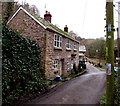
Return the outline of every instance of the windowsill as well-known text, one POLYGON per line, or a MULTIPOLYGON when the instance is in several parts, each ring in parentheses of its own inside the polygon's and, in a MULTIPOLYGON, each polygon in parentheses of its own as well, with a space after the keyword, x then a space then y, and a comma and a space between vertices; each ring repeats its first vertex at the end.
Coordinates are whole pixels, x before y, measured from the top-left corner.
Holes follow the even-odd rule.
POLYGON ((77 49, 74 49, 75 52, 77 52, 77 49))
POLYGON ((60 47, 54 47, 55 50, 62 50, 62 48, 60 47))
POLYGON ((71 51, 71 48, 66 48, 67 51, 71 51))
POLYGON ((60 70, 58 68, 54 68, 54 71, 58 72, 56 71, 60 70))

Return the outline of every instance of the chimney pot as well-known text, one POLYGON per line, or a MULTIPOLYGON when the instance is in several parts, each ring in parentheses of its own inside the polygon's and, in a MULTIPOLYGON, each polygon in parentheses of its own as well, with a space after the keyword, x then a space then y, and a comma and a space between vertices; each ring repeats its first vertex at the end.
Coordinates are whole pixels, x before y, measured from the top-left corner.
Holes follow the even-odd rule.
POLYGON ((64 30, 64 31, 68 33, 68 29, 67 25, 65 25, 64 30))
POLYGON ((44 13, 44 18, 45 20, 50 22, 51 24, 51 20, 52 14, 51 16, 50 12, 46 11, 45 15, 44 13))

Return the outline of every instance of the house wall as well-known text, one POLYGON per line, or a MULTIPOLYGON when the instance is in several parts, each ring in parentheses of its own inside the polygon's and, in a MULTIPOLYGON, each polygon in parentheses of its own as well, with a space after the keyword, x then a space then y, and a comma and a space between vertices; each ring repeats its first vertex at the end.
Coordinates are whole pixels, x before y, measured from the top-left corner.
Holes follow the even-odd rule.
POLYGON ((75 41, 71 40, 71 50, 67 50, 66 47, 66 41, 68 38, 64 36, 60 35, 62 36, 62 46, 61 48, 63 49, 61 49, 54 47, 54 34, 57 34, 54 32, 49 32, 48 35, 48 43, 47 47, 48 55, 48 61, 47 59, 48 63, 47 65, 48 67, 48 73, 46 73, 50 75, 47 75, 51 77, 54 76, 54 72, 58 72, 59 75, 67 75, 71 73, 71 70, 68 70, 67 63, 67 59, 70 58, 71 62, 70 60, 71 65, 75 60, 76 66, 78 66, 79 60, 79 43, 76 42, 77 46, 77 50, 74 50, 74 45, 75 41), (55 59, 58 59, 59 61, 59 65, 58 69, 54 69, 53 64, 55 59), (72 54, 76 54, 75 58, 72 58, 71 54, 72 56, 72 54))
POLYGON ((54 72, 58 72, 58 74, 63 75, 67 75, 71 73, 71 72, 69 69, 68 71, 67 62, 68 59, 69 57, 72 64, 75 60, 76 66, 78 66, 79 58, 79 43, 76 42, 77 46, 77 50, 75 52, 74 47, 74 40, 71 40, 71 50, 66 50, 66 41, 68 38, 62 35, 62 49, 56 49, 54 46, 54 34, 56 34, 55 32, 43 29, 43 27, 41 26, 35 21, 24 12, 21 9, 16 16, 10 21, 9 26, 13 29, 21 33, 21 35, 22 35, 36 41, 39 45, 41 48, 42 66, 43 69, 45 69, 45 75, 50 78, 54 77, 54 72), (53 66, 54 60, 57 59, 59 60, 59 65, 58 69, 55 69, 53 66), (71 54, 76 54, 75 58, 72 58, 71 54))
POLYGON ((28 39, 34 40, 38 43, 41 48, 41 52, 42 64, 42 68, 45 69, 45 54, 46 56, 45 51, 46 46, 45 43, 45 30, 36 22, 24 12, 21 10, 20 10, 16 16, 10 21, 9 26, 11 28, 18 32, 25 37, 30 38, 28 39))

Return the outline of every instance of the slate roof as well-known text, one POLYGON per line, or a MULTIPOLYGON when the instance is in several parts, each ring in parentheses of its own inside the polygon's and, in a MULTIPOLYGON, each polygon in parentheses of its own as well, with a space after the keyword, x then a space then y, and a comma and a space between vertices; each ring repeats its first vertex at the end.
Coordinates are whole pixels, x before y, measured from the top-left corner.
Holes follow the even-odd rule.
POLYGON ((22 7, 20 7, 11 18, 8 22, 7 24, 9 24, 9 23, 17 14, 20 10, 22 10, 32 18, 45 29, 50 29, 58 33, 71 39, 79 43, 79 41, 77 41, 74 37, 70 35, 66 32, 62 30, 56 26, 51 23, 47 21, 42 18, 30 13, 27 11, 22 7))

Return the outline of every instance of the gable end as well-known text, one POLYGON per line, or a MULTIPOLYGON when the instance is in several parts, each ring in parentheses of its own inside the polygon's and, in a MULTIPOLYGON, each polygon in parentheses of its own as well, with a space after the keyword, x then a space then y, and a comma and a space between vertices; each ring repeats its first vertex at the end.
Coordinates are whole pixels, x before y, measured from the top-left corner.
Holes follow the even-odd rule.
POLYGON ((35 21, 41 26, 45 29, 48 28, 41 23, 33 16, 23 8, 21 6, 10 19, 7 23, 8 24, 9 24, 11 20, 15 17, 20 10, 22 10, 35 21))

